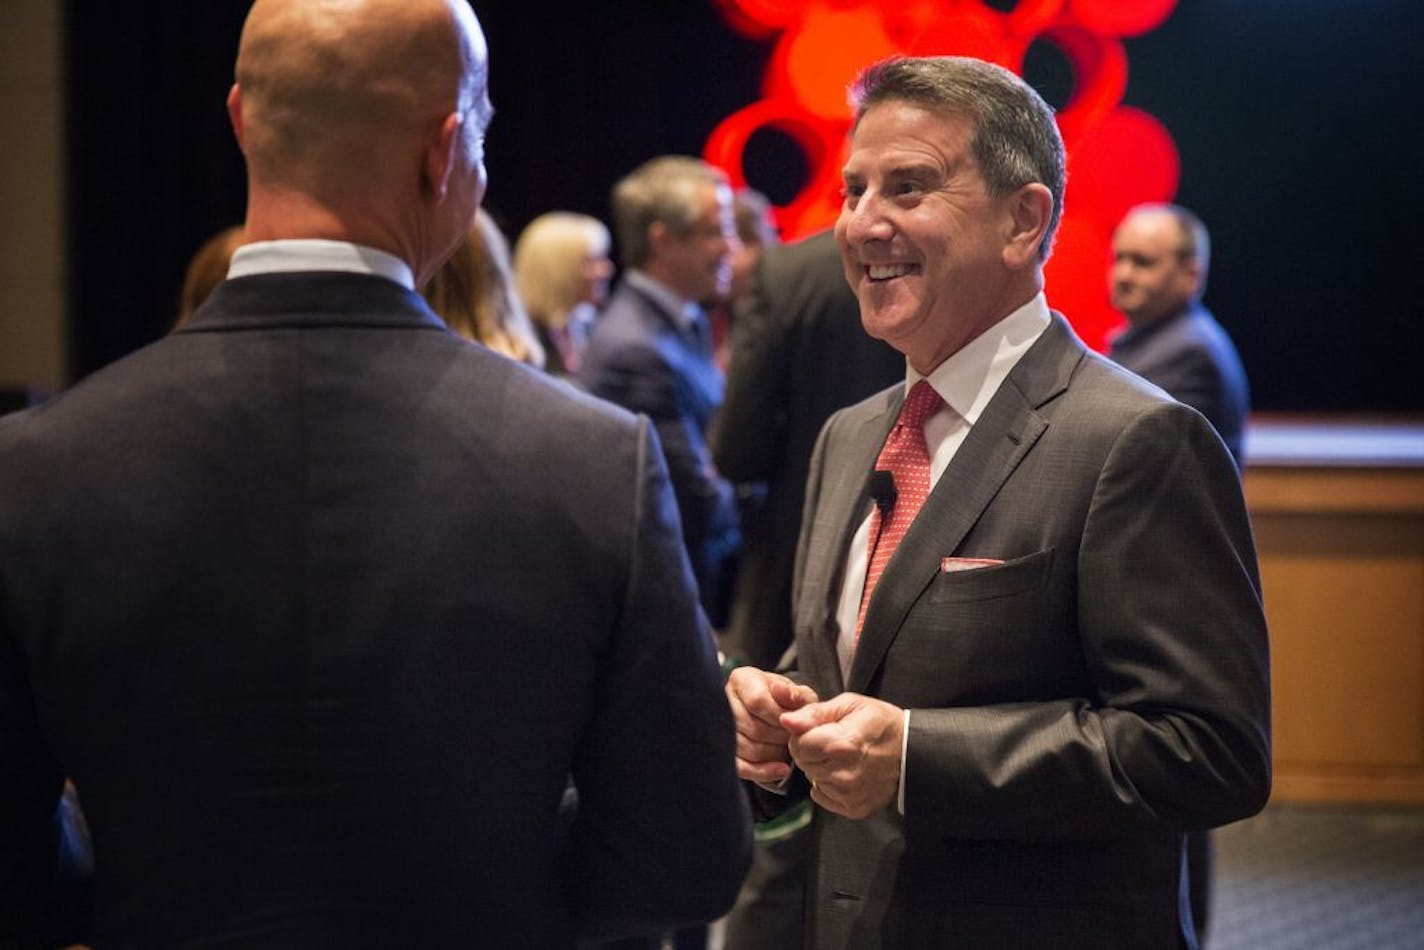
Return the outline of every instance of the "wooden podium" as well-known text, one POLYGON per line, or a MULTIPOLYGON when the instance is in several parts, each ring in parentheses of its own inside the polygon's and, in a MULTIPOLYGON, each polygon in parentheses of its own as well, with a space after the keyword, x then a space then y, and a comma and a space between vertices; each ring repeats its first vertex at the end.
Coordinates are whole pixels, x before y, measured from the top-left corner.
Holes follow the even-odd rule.
POLYGON ((1353 422, 1254 417, 1247 433, 1245 491, 1257 543, 1272 653, 1275 801, 1424 804, 1424 422, 1353 422))

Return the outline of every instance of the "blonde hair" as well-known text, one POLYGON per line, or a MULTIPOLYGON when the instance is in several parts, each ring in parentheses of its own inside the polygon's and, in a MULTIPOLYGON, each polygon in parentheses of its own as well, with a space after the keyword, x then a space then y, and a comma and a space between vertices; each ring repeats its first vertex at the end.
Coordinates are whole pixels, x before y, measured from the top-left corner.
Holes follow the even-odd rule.
POLYGON ((545 353, 534 332, 528 316, 512 281, 507 240, 489 215, 480 208, 473 228, 426 287, 424 297, 454 333, 513 359, 543 368, 545 353))
POLYGON ((590 257, 606 257, 610 251, 611 239, 608 229, 596 218, 570 212, 555 211, 538 216, 520 234, 514 250, 515 285, 533 322, 556 330, 567 325, 570 313, 577 302, 584 266, 590 257))

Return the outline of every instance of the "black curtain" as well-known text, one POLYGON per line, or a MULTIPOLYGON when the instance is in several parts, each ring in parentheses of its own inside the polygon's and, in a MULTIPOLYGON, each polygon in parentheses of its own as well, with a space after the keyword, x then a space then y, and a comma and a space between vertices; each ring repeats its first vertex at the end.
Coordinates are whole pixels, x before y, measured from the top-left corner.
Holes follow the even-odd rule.
POLYGON ((1424 32, 1424 4, 1412 0, 1180 0, 1174 13, 1160 29, 1127 42, 1130 74, 1125 101, 1161 117, 1177 141, 1183 169, 1176 201, 1198 212, 1212 232, 1212 266, 1205 300, 1234 337, 1250 376, 1254 409, 1270 411, 1424 412, 1419 360, 1424 344, 1418 272, 1424 261, 1424 175, 1417 157, 1424 152, 1424 91, 1416 48, 1424 32))
POLYGON ((237 40, 250 0, 211 0, 190 4, 128 4, 70 0, 64 11, 67 70, 67 120, 71 369, 77 379, 165 333, 176 314, 177 297, 188 258, 211 233, 242 220, 246 174, 226 119, 224 100, 231 85, 237 40))
MULTIPOLYGON (((1414 0, 1183 0, 1159 29, 1126 42, 1130 72, 1125 102, 1157 115, 1176 139, 1184 167, 1177 200, 1199 211, 1213 232, 1214 258, 1207 301, 1235 337, 1251 377, 1256 409, 1282 411, 1424 412, 1417 360, 1424 346, 1417 273, 1424 260, 1421 213, 1424 94, 1414 50, 1424 33, 1424 5, 1414 0)), ((69 0, 65 15, 68 55, 72 367, 82 376, 166 331, 187 260, 206 236, 241 219, 245 176, 223 111, 246 0, 141 5, 69 0)), ((474 0, 491 46, 491 89, 497 112, 488 142, 489 208, 512 237, 536 214, 559 207, 607 218, 608 191, 616 179, 647 158, 669 152, 696 154, 719 118, 758 99, 771 42, 745 39, 725 25, 713 0, 577 4, 474 0)), ((773 143, 750 177, 777 198, 795 190, 798 169, 773 143)), ((1040 86, 1067 86, 1051 56, 1029 61, 1028 72, 1040 86)))

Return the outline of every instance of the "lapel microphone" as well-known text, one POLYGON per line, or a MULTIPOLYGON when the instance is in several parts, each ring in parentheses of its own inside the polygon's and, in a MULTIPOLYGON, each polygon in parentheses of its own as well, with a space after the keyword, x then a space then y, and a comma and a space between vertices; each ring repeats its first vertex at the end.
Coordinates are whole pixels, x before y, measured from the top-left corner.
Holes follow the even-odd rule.
POLYGON ((872 472, 869 488, 869 493, 881 514, 882 521, 888 517, 894 507, 897 497, 897 493, 893 473, 887 470, 876 469, 872 472))

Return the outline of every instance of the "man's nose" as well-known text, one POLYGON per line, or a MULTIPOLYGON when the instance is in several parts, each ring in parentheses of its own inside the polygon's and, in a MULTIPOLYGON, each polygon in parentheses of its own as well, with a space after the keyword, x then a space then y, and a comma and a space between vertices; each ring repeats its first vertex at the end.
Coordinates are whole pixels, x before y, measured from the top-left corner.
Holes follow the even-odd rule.
POLYGON ((848 240, 853 246, 879 240, 889 240, 893 235, 893 226, 884 213, 884 207, 878 196, 868 193, 858 199, 853 208, 847 207, 843 213, 847 216, 846 233, 848 240))

